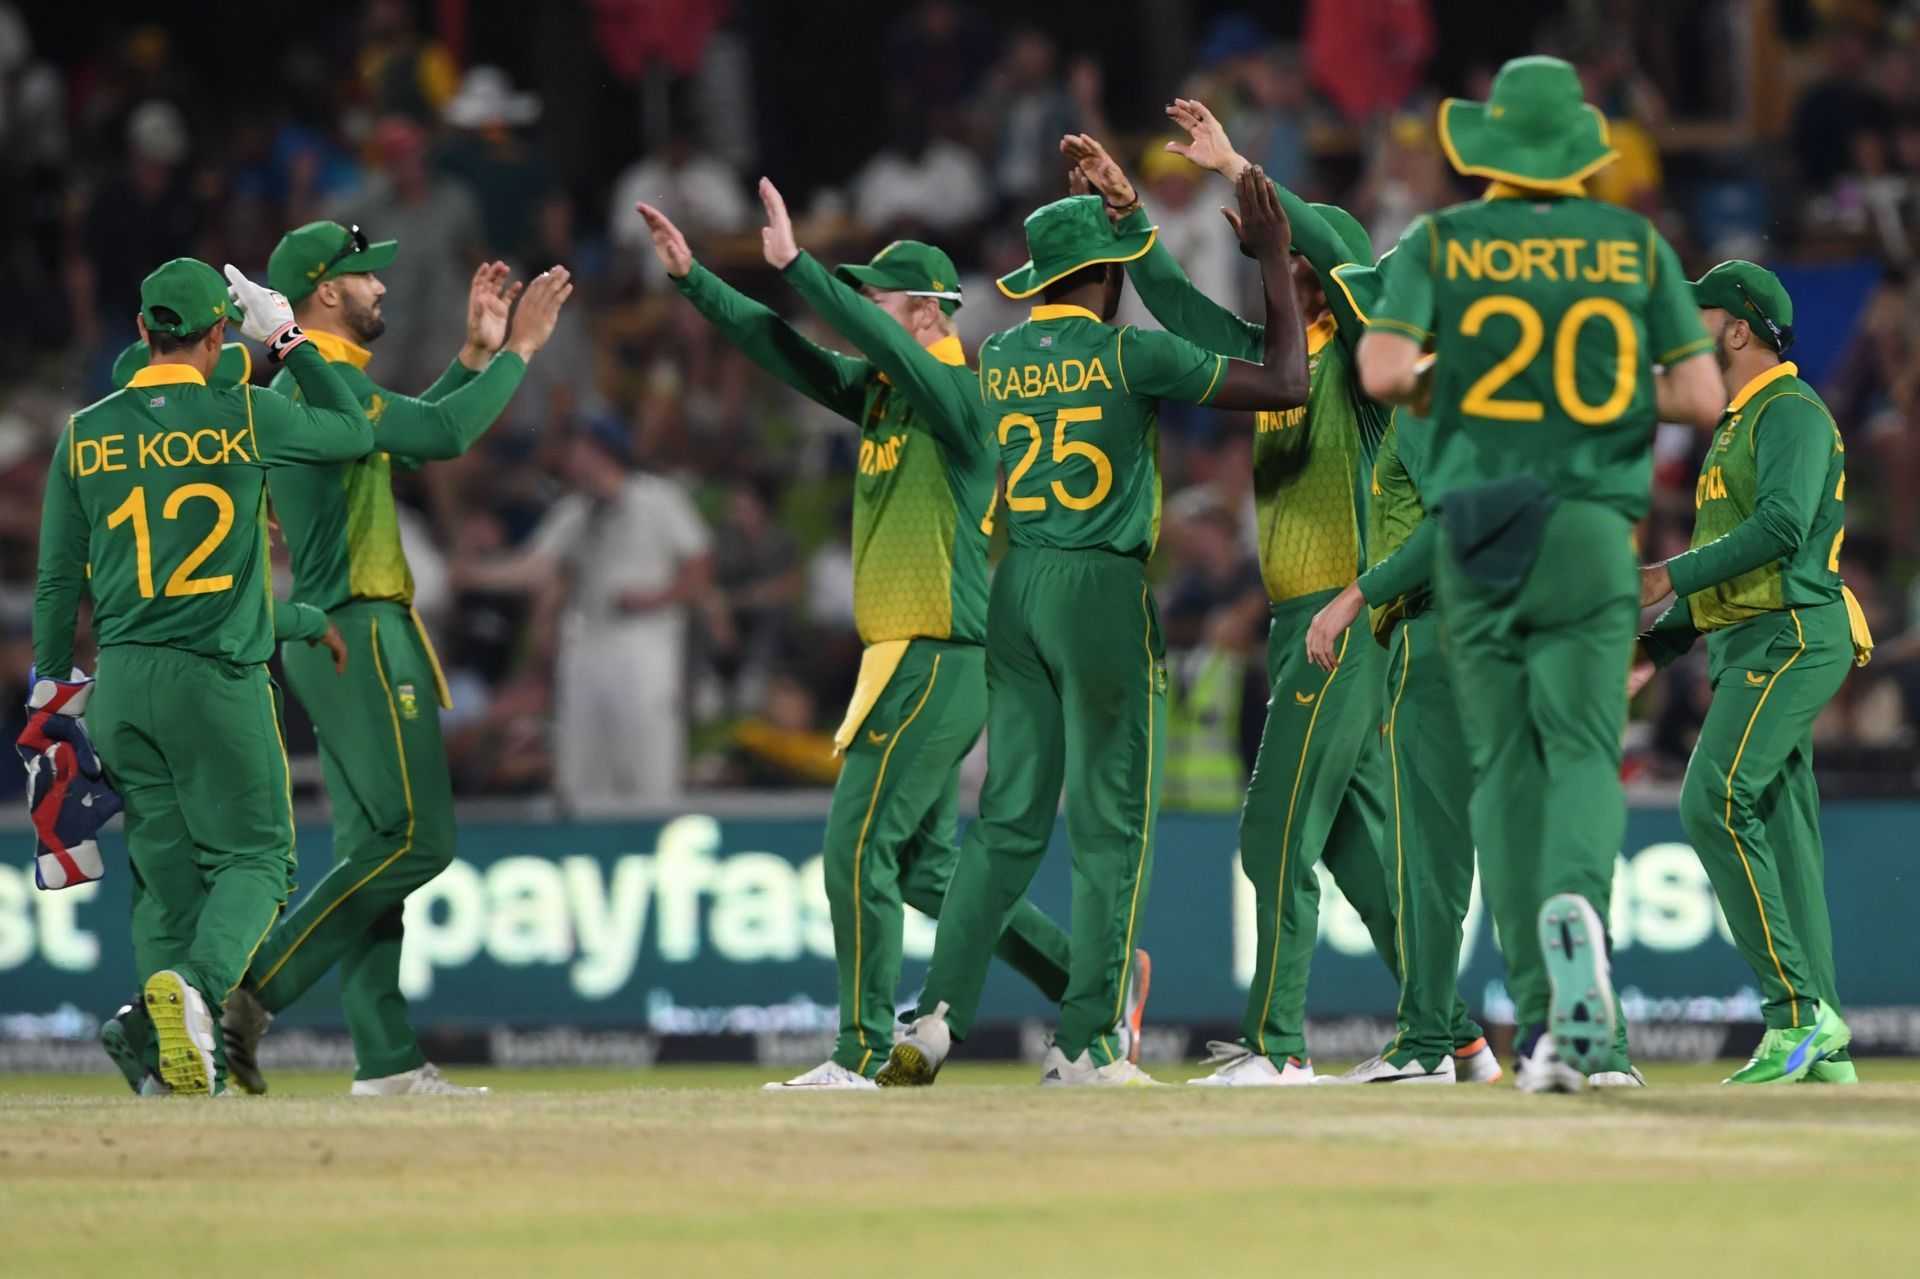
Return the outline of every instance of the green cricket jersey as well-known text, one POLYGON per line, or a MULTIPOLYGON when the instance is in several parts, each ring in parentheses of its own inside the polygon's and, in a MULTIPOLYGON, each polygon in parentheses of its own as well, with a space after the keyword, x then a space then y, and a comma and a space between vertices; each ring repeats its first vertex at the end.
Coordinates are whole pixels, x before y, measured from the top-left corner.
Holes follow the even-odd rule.
MULTIPOLYGON (((1309 396, 1306 406, 1256 414, 1253 465, 1261 568, 1270 599, 1277 603, 1346 586, 1365 565, 1366 469, 1390 418, 1388 411, 1360 391, 1352 352, 1365 325, 1347 294, 1328 286, 1329 315, 1307 329, 1309 396)), ((1170 331, 1220 355, 1256 361, 1263 355, 1264 326, 1241 318, 1197 291, 1171 254, 1156 240, 1145 255, 1128 264, 1129 276, 1154 318, 1170 331)), ((1319 213, 1276 185, 1293 227, 1294 245, 1325 279, 1350 262, 1347 250, 1319 213)), ((1145 212, 1137 210, 1121 222, 1119 230, 1146 230, 1145 212)))
POLYGON ((275 633, 266 501, 267 468, 292 464, 325 465, 361 456, 373 445, 373 431, 349 390, 311 342, 289 353, 286 368, 310 402, 304 406, 249 385, 210 389, 194 368, 163 363, 140 370, 128 385, 76 414, 60 436, 45 495, 34 627, 36 668, 60 678, 70 669, 78 600, 88 590, 94 599, 94 630, 100 645, 135 644, 166 646, 239 664, 264 663, 272 653, 275 633))
POLYGON ((1362 593, 1371 603, 1371 627, 1376 639, 1385 645, 1398 621, 1424 611, 1430 599, 1431 554, 1423 561, 1417 548, 1395 562, 1395 554, 1413 542, 1426 521, 1426 511, 1419 487, 1430 426, 1404 409, 1396 413, 1376 455, 1370 481, 1368 571, 1359 578, 1362 593), (1408 574, 1404 580, 1393 578, 1397 567, 1408 574))
POLYGON ((675 284, 693 305, 756 364, 798 391, 859 426, 861 439, 854 493, 855 615, 859 634, 866 644, 918 638, 984 643, 987 593, 987 543, 992 527, 995 457, 978 420, 978 389, 957 337, 923 348, 897 323, 803 252, 785 271, 797 289, 876 360, 844 355, 813 343, 764 306, 744 296, 698 263, 675 284))
POLYGON ((1162 499, 1158 458, 1158 399, 1206 404, 1224 376, 1226 360, 1170 333, 1109 325, 1088 309, 1070 305, 1037 305, 1026 323, 990 336, 980 350, 980 394, 989 411, 1006 476, 1006 506, 1010 539, 1014 545, 1074 549, 1102 549, 1145 561, 1157 543, 1162 499))
MULTIPOLYGON (((346 463, 276 471, 271 480, 272 500, 291 554, 294 600, 329 612, 353 600, 386 600, 411 604, 414 583, 401 546, 390 476, 395 457, 405 465, 463 455, 501 414, 526 371, 520 356, 502 351, 478 374, 456 361, 419 399, 397 394, 377 386, 364 371, 371 352, 330 332, 307 335, 348 389, 372 431, 372 450, 346 463)), ((272 387, 298 401, 305 389, 282 372, 272 387)))
POLYGON ((1486 199, 1418 218, 1380 268, 1384 289, 1370 327, 1431 343, 1436 353, 1433 396, 1434 436, 1427 497, 1436 506, 1454 491, 1520 473, 1538 474, 1561 497, 1604 504, 1637 521, 1647 510, 1656 397, 1651 368, 1700 354, 1711 347, 1676 255, 1646 218, 1581 196, 1542 196, 1496 185, 1486 199))
POLYGON ((1690 550, 1668 561, 1668 571, 1696 629, 1711 632, 1768 612, 1829 603, 1842 598, 1839 556, 1844 534, 1844 450, 1840 434, 1824 403, 1789 361, 1752 380, 1729 404, 1704 459, 1696 487, 1696 521, 1690 550))

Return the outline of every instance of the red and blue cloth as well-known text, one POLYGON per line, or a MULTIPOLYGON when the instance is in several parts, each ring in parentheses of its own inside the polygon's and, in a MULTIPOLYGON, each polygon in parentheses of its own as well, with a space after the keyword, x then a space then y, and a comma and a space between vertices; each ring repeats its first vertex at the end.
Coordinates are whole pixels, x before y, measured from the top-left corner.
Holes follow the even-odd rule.
POLYGON ((100 828, 123 808, 123 801, 104 780, 101 763, 81 720, 94 682, 76 670, 68 681, 30 677, 29 721, 15 744, 28 771, 28 808, 36 834, 36 884, 42 890, 54 890, 99 880, 105 872, 95 836, 100 828))

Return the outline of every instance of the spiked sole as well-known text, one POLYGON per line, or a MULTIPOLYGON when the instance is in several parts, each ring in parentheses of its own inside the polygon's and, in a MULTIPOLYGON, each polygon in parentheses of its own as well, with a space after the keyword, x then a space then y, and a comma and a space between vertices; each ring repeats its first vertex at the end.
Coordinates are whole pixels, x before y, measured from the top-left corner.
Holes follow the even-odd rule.
POLYGON ((1583 1076, 1605 1069, 1612 1057, 1615 1028, 1615 1010, 1604 931, 1593 908, 1578 894, 1557 894, 1543 905, 1539 919, 1539 935, 1552 992, 1547 1027, 1562 1060, 1583 1076))
POLYGON ((163 970, 149 979, 144 988, 144 1001, 155 1031, 161 1077, 175 1094, 207 1096, 211 1093, 213 1072, 210 1051, 196 1044, 188 1024, 190 991, 185 980, 172 970, 163 970))
POLYGON ((875 1077, 875 1082, 884 1087, 924 1087, 932 1084, 939 1069, 915 1044, 903 1042, 894 1046, 887 1062, 875 1077))

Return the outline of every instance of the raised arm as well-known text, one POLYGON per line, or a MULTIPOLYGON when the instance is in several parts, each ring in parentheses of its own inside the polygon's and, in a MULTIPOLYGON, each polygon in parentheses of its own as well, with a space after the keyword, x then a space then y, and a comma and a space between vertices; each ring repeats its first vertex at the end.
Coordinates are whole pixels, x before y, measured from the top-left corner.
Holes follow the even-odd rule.
MULTIPOLYGON (((1243 360, 1257 359, 1262 349, 1263 326, 1247 321, 1199 291, 1156 235, 1144 256, 1127 263, 1128 276, 1151 314, 1166 329, 1206 350, 1243 360)), ((1152 228, 1131 182, 1098 141, 1084 133, 1063 137, 1060 147, 1090 188, 1099 194, 1120 232, 1143 232, 1152 228)))
POLYGON ((520 281, 508 282, 510 268, 503 262, 490 262, 478 267, 470 283, 466 340, 460 352, 438 379, 419 395, 419 399, 435 403, 468 383, 485 370, 506 339, 511 306, 525 286, 520 281))
POLYGON ((90 530, 73 485, 71 423, 58 442, 50 467, 43 506, 33 618, 34 668, 51 679, 64 680, 72 668, 73 644, 80 598, 86 588, 90 530))
POLYGON ((695 261, 681 231, 658 209, 641 202, 634 207, 647 223, 658 258, 683 296, 755 364, 797 391, 843 417, 858 424, 864 405, 865 387, 871 368, 866 362, 829 350, 805 337, 769 308, 746 297, 695 261))
POLYGON ((257 460, 268 465, 327 463, 353 460, 366 455, 376 445, 373 427, 354 394, 331 364, 309 343, 303 343, 287 355, 284 362, 298 385, 302 402, 296 402, 270 391, 258 391, 249 384, 240 388, 248 400, 250 431, 256 446, 257 460))
POLYGON ((1262 336, 1262 361, 1259 365, 1230 359, 1210 403, 1220 408, 1262 410, 1291 408, 1305 405, 1309 391, 1303 323, 1287 260, 1290 229, 1273 187, 1257 165, 1245 171, 1236 185, 1240 213, 1227 215, 1244 244, 1252 248, 1260 265, 1267 317, 1262 336))

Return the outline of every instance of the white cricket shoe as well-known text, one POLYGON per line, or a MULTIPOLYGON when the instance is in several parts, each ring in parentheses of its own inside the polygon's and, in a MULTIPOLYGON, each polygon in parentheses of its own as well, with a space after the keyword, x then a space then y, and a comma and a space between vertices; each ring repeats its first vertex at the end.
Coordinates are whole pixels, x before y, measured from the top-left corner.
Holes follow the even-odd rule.
POLYGON ((833 1061, 829 1061, 785 1082, 770 1082, 763 1085, 763 1091, 778 1092, 841 1090, 855 1091, 877 1090, 878 1086, 874 1081, 833 1061))
POLYGON ((143 1000, 154 1029, 161 1079, 172 1094, 207 1096, 213 1092, 216 1070, 214 1019, 204 997, 177 972, 169 969, 157 972, 144 983, 143 1000))
POLYGON ((1087 1049, 1070 1062, 1058 1046, 1050 1046, 1042 1067, 1040 1082, 1041 1086, 1154 1087, 1157 1082, 1124 1057, 1104 1066, 1095 1067, 1087 1049))
POLYGON ((1579 1093, 1587 1081, 1583 1074, 1560 1058, 1552 1034, 1540 1033, 1536 1040, 1531 1053, 1524 1053, 1517 1058, 1515 1087, 1522 1093, 1579 1093))
POLYGON ((436 1065, 429 1063, 412 1070, 389 1076, 353 1081, 348 1095, 359 1097, 415 1095, 471 1096, 488 1094, 491 1090, 486 1087, 471 1087, 456 1085, 447 1079, 436 1065))
POLYGON ((1267 1056, 1254 1052, 1237 1042, 1209 1041, 1210 1057, 1203 1063, 1217 1067, 1212 1074, 1186 1081, 1192 1086, 1220 1087, 1309 1085, 1315 1081, 1315 1076, 1311 1062, 1289 1057, 1284 1067, 1276 1066, 1267 1056))
POLYGON ((941 1000, 932 1012, 913 1021, 904 1036, 896 1040, 887 1062, 876 1075, 875 1082, 882 1087, 927 1086, 932 1084, 952 1046, 951 1030, 946 1021, 947 1003, 941 1000))
POLYGON ((1470 1084, 1491 1084, 1499 1082, 1505 1073, 1496 1054, 1486 1038, 1483 1036, 1472 1043, 1457 1049, 1453 1055, 1458 1082, 1470 1084))
POLYGON ((1646 1087, 1646 1081, 1637 1067, 1631 1067, 1626 1071, 1605 1071, 1592 1073, 1586 1077, 1589 1086, 1600 1088, 1613 1087, 1646 1087))
POLYGON ((1400 1066, 1388 1062, 1384 1056, 1377 1056, 1340 1075, 1316 1077, 1313 1082, 1318 1085, 1390 1084, 1451 1085, 1456 1082, 1455 1062, 1450 1054, 1430 1071, 1416 1060, 1400 1066))

